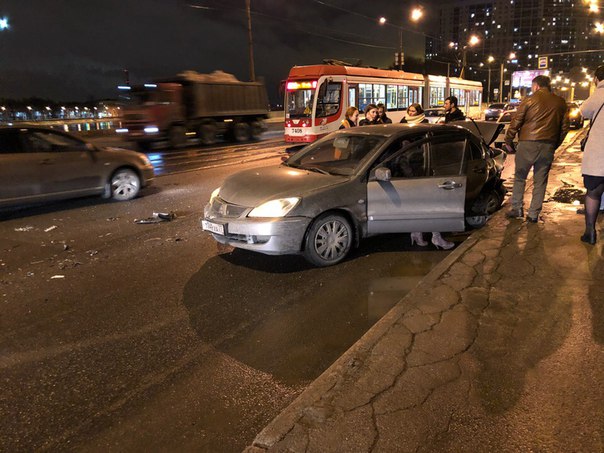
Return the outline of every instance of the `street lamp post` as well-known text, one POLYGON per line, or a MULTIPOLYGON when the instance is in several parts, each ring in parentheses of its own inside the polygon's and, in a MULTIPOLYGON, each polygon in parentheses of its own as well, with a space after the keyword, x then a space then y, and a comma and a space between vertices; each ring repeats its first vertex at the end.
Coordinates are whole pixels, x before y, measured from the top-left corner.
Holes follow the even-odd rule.
POLYGON ((469 47, 472 47, 479 43, 480 39, 476 35, 472 35, 469 39, 467 44, 462 47, 462 66, 460 74, 460 78, 464 78, 466 65, 467 65, 467 51, 469 47))
POLYGON ((490 56, 487 58, 488 68, 488 80, 487 99, 487 103, 491 103, 491 71, 492 69, 491 64, 494 60, 494 56, 490 56))
MULTIPOLYGON (((403 54, 403 27, 398 25, 399 33, 399 52, 398 57, 396 63, 399 70, 402 70, 403 63, 404 59, 403 54)), ((423 16, 423 9, 419 7, 415 7, 411 12, 409 17, 412 22, 417 23, 423 16)), ((384 17, 380 17, 378 21, 380 25, 385 25, 388 20, 384 17)))

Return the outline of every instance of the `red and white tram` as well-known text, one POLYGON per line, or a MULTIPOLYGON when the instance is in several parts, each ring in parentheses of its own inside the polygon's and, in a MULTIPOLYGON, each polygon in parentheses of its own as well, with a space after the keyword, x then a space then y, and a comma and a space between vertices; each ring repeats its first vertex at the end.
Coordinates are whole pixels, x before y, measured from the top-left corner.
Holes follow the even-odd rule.
POLYGON ((325 65, 297 66, 292 68, 285 85, 285 140, 289 142, 306 143, 311 142, 339 128, 349 106, 357 106, 362 113, 366 105, 382 103, 386 106, 389 116, 393 122, 398 122, 405 116, 407 107, 412 103, 419 102, 425 108, 442 107, 447 96, 454 95, 459 99, 459 107, 468 117, 479 118, 481 113, 482 84, 479 82, 449 77, 418 74, 400 71, 323 64, 325 65))

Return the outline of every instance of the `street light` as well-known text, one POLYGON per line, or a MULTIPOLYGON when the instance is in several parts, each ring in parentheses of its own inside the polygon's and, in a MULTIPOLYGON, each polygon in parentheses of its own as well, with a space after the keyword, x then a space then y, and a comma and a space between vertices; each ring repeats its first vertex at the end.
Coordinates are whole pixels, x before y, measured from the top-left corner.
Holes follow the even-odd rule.
POLYGON ((471 35, 469 39, 468 40, 467 44, 462 47, 462 66, 460 74, 460 78, 464 78, 465 72, 465 68, 467 64, 467 49, 474 46, 480 42, 480 39, 475 35, 471 35))
MULTIPOLYGON (((504 71, 504 65, 505 63, 503 59, 502 60, 500 66, 500 78, 499 97, 499 101, 501 104, 503 97, 503 93, 504 71)), ((516 59, 516 55, 514 52, 510 52, 509 56, 508 57, 508 61, 516 59)), ((510 92, 511 90, 511 80, 510 82, 510 92)))
POLYGON ((8 19, 5 17, 1 18, 0 19, 0 30, 5 30, 9 29, 9 26, 8 19))
MULTIPOLYGON (((403 60, 403 27, 398 25, 399 33, 399 47, 398 68, 400 70, 402 70, 403 60)), ((411 10, 409 17, 409 20, 414 23, 417 23, 423 17, 424 13, 422 7, 416 7, 411 10)), ((384 17, 379 17, 378 21, 380 25, 385 25, 388 20, 384 17)))

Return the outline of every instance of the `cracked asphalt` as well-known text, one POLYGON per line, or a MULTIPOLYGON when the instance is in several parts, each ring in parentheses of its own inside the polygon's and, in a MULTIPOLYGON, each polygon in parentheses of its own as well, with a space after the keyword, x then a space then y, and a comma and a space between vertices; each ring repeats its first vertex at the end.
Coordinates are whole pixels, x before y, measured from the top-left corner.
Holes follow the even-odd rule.
POLYGON ((258 435, 246 453, 280 452, 604 452, 604 297, 604 264, 601 241, 593 247, 578 240, 583 230, 583 217, 576 214, 577 206, 548 199, 558 188, 583 189, 580 171, 581 154, 578 145, 579 133, 559 149, 550 176, 541 222, 534 224, 504 218, 507 204, 481 229, 431 271, 429 275, 258 435))

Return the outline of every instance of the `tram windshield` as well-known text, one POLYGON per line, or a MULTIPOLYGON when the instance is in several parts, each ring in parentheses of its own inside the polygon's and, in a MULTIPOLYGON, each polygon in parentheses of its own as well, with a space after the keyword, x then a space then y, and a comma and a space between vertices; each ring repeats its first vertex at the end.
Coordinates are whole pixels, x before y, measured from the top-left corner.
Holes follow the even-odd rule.
POLYGON ((312 114, 314 95, 316 89, 317 83, 316 81, 305 81, 299 82, 287 81, 287 100, 286 105, 288 117, 293 119, 302 118, 310 118, 312 114))

